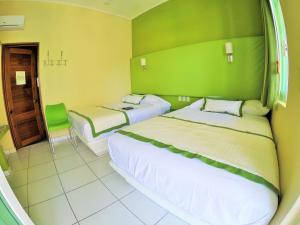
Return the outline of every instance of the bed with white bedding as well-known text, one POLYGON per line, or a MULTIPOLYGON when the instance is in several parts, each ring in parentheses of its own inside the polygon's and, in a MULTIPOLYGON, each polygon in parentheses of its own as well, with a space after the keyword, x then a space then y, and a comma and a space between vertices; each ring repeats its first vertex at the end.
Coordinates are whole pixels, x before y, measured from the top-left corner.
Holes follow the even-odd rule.
POLYGON ((170 104, 157 96, 150 95, 146 95, 146 98, 139 104, 122 103, 124 102, 109 104, 102 106, 96 106, 77 108, 73 110, 69 111, 69 119, 76 134, 95 154, 100 155, 104 154, 107 150, 107 138, 118 129, 124 126, 146 120, 156 116, 164 114, 170 110, 170 104), (96 131, 98 127, 93 127, 93 123, 99 119, 102 121, 98 124, 99 132, 96 131), (130 107, 134 109, 124 110, 123 107, 130 107), (93 116, 93 122, 89 121, 93 116), (103 130, 100 128, 105 127, 103 130))
POLYGON ((108 139, 109 151, 112 160, 110 165, 132 184, 159 204, 191 224, 212 224, 233 225, 238 224, 267 225, 277 210, 279 192, 278 169, 275 146, 268 120, 262 116, 245 115, 241 117, 224 114, 208 112, 192 109, 187 107, 147 121, 122 129, 108 139))

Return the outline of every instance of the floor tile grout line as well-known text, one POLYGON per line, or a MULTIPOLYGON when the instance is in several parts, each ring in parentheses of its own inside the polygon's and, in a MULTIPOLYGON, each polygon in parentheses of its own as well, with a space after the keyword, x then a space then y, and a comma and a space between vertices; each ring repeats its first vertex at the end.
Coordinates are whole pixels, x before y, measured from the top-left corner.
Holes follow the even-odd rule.
MULTIPOLYGON (((99 181, 103 184, 101 185, 105 185, 103 186, 119 201, 122 206, 123 204, 123 208, 124 207, 135 217, 143 224, 145 225, 145 223, 136 215, 130 210, 129 210, 127 206, 125 206, 123 202, 119 200, 121 199, 113 193, 106 185, 101 179, 102 178, 99 178, 90 167, 88 163, 85 161, 86 164, 92 172, 93 173, 97 176, 99 181)), ((128 195, 132 193, 133 192, 135 191, 132 191, 132 192, 128 194, 128 195)))
MULTIPOLYGON (((46 161, 42 163, 35 164, 31 166, 29 166, 29 158, 30 152, 28 153, 27 162, 28 163, 26 167, 26 168, 19 169, 15 170, 12 170, 12 173, 20 172, 24 170, 33 168, 39 166, 43 165, 44 164, 49 163, 53 161, 62 159, 72 155, 73 154, 66 155, 58 159, 53 159, 53 157, 51 157, 52 159, 48 161, 46 161)), ((19 160, 20 159, 16 160, 12 160, 15 161, 22 161, 24 160, 19 160)))
MULTIPOLYGON (((99 179, 96 180, 99 180, 102 185, 107 189, 107 191, 111 193, 117 200, 118 201, 123 205, 122 203, 117 196, 113 193, 112 192, 103 182, 91 168, 87 162, 83 159, 86 164, 93 174, 99 179)), ((137 218, 140 222, 140 217, 139 219, 136 215, 132 214, 136 217, 137 217, 137 218)), ((128 212, 132 213, 131 211, 128 212)), ((141 222, 144 224, 146 223, 141 222)))
MULTIPOLYGON (((37 166, 39 166, 43 164, 50 163, 48 162, 54 161, 54 162, 58 160, 63 159, 70 156, 74 154, 74 153, 72 153, 61 157, 57 159, 55 159, 52 157, 52 159, 48 161, 42 162, 44 163, 40 163, 30 166, 29 165, 29 159, 28 159, 28 163, 26 167, 26 168, 16 170, 12 170, 12 172, 19 172, 23 170, 25 170, 29 168, 33 168, 37 166)), ((93 162, 99 159, 100 158, 102 158, 102 156, 96 156, 99 157, 88 162, 89 163, 93 162)), ((80 152, 86 151, 84 150, 79 150, 74 152, 77 154, 79 154, 81 156, 80 152)), ((23 160, 18 160, 20 159, 16 160, 11 160, 14 161, 24 161, 23 160)), ((28 153, 29 155, 32 150, 33 149, 29 150, 28 150, 29 152, 28 153)), ((52 154, 51 150, 47 150, 52 155, 53 153, 52 154)), ((25 157, 28 158, 29 158, 30 157, 25 157)), ((46 152, 46 150, 44 151, 46 152)))
MULTIPOLYGON (((54 176, 58 176, 64 174, 68 172, 72 172, 71 171, 85 166, 85 164, 82 164, 77 167, 72 168, 64 171, 62 172, 58 172, 58 170, 56 170, 56 173, 45 177, 34 180, 30 182, 28 180, 28 184, 30 184, 38 182, 43 180, 54 176)), ((20 185, 13 188, 16 188, 21 187, 25 185, 24 183, 23 185, 20 185)), ((54 166, 56 167, 55 163, 54 161, 54 166)))
MULTIPOLYGON (((85 184, 79 186, 71 190, 67 191, 64 192, 67 194, 81 188, 86 186, 99 180, 99 179, 96 175, 96 179, 85 184)), ((32 206, 46 201, 51 200, 54 198, 58 197, 59 196, 64 194, 61 194, 50 198, 46 200, 44 200, 40 202, 35 203, 29 206, 32 206)), ((59 176, 59 174, 55 174, 57 175, 53 175, 49 177, 46 178, 48 178, 56 176, 60 177, 59 176)), ((18 187, 18 188, 21 187, 25 186, 26 184, 23 185, 18 187)), ((38 181, 44 180, 45 179, 42 179, 38 181)), ((133 192, 132 190, 131 194, 133 192)), ((31 184, 33 183, 28 183, 31 184)), ((127 196, 126 194, 125 196, 127 196)))
POLYGON ((56 173, 42 178, 40 178, 29 182, 28 180, 28 185, 41 181, 49 178, 55 176, 59 174, 56 173))
MULTIPOLYGON (((120 203, 135 217, 141 222, 141 223, 146 224, 143 220, 138 217, 133 211, 132 213, 132 210, 128 208, 128 207, 125 203, 124 204, 122 200, 134 192, 138 190, 133 187, 134 189, 134 190, 125 195, 120 198, 113 193, 101 179, 102 178, 99 178, 100 182, 106 187, 108 191, 118 199, 119 199, 120 203)), ((165 216, 165 214, 163 217, 158 220, 159 221, 165 216)), ((126 179, 125 181, 127 182, 126 179)), ((168 213, 167 211, 166 214, 168 213)))
MULTIPOLYGON (((20 172, 20 171, 26 170, 28 168, 28 164, 27 165, 26 167, 20 169, 16 169, 16 170, 12 168, 11 168, 11 173, 14 173, 14 172, 20 172)), ((8 161, 9 165, 13 164, 12 162, 8 161)), ((18 160, 19 162, 24 160, 18 160)), ((27 163, 29 163, 27 162, 27 163)))
POLYGON ((158 225, 169 213, 167 210, 166 213, 153 225, 158 225))
POLYGON ((71 190, 64 192, 67 194, 68 194, 74 191, 79 189, 88 185, 96 182, 98 180, 96 179, 94 180, 89 182, 85 184, 79 186, 71 190))
MULTIPOLYGON (((70 203, 67 195, 64 189, 60 176, 58 174, 58 178, 63 191, 65 197, 72 212, 75 219, 77 223, 79 223, 78 219, 70 203)), ((55 163, 54 164, 55 168, 57 173, 58 173, 58 170, 55 163)), ((53 153, 52 156, 53 158, 53 153)))
POLYGON ((117 203, 117 202, 121 202, 117 199, 113 201, 113 202, 99 210, 98 210, 95 212, 94 212, 88 216, 85 217, 79 220, 78 223, 82 222, 84 220, 97 214, 102 211, 103 211, 113 205, 117 203))
MULTIPOLYGON (((106 177, 115 173, 117 173, 114 171, 103 176, 97 176, 97 175, 90 166, 89 164, 95 162, 95 161, 100 159, 106 157, 105 155, 97 156, 98 157, 92 160, 87 160, 79 153, 84 151, 82 150, 75 150, 74 153, 66 155, 58 159, 54 159, 53 153, 51 153, 51 158, 53 159, 46 162, 45 162, 29 167, 29 159, 32 149, 30 149, 28 153, 28 155, 27 160, 28 164, 27 168, 21 170, 27 170, 27 186, 35 182, 37 182, 50 177, 57 176, 60 182, 61 188, 62 186, 63 193, 40 202, 36 203, 33 204, 29 206, 28 192, 29 188, 27 187, 27 191, 28 215, 29 213, 29 208, 34 206, 48 201, 63 195, 65 196, 71 209, 76 221, 74 224, 78 223, 102 211, 112 205, 118 202, 124 207, 135 217, 143 224, 145 224, 142 220, 129 209, 122 201, 125 198, 129 195, 136 191, 136 189, 133 190, 121 197, 116 196, 108 187, 103 181, 102 179, 106 177), (71 205, 68 198, 67 194, 78 189, 97 181, 99 181, 116 199, 116 200, 107 206, 88 216, 84 218, 79 220, 75 214, 71 205), (89 170, 93 173, 96 179, 69 191, 66 191, 64 187, 63 186, 60 176, 61 175, 68 172, 79 168, 85 166, 87 166, 89 170), (29 169, 37 166, 51 162, 52 160, 53 162, 56 170, 56 174, 30 182, 28 181, 29 179, 29 169), (57 160, 65 158, 70 156, 74 154, 78 154, 81 159, 84 163, 78 166, 59 173, 55 163, 55 160, 57 160)), ((159 223, 168 213, 168 211, 164 216, 159 219, 155 224, 159 223)), ((26 185, 21 185, 16 187, 15 188, 21 187, 26 185)))
POLYGON ((56 195, 45 200, 38 202, 35 203, 28 206, 28 207, 32 207, 42 203, 44 203, 50 200, 52 200, 56 198, 64 195, 64 193, 62 193, 57 195, 56 195))
MULTIPOLYGON (((25 168, 17 170, 11 170, 11 174, 14 173, 20 172, 28 169, 28 167, 25 168)), ((9 164, 10 164, 10 163, 9 162, 9 164)))
POLYGON ((21 184, 23 185, 15 186, 11 186, 11 184, 9 183, 12 190, 18 189, 28 185, 27 183, 21 184))
MULTIPOLYGON (((11 158, 9 155, 7 161, 11 164, 15 162, 25 161, 24 160, 26 159, 27 161, 28 157, 29 156, 25 156, 20 158, 15 159, 11 159, 11 158)), ((22 170, 21 168, 20 170, 22 170)))
POLYGON ((53 158, 53 155, 50 151, 51 157, 52 159, 48 161, 46 161, 42 163, 35 164, 31 166, 28 165, 28 168, 32 168, 45 164, 51 162, 52 161, 56 162, 55 161, 63 159, 68 157, 74 154, 74 153, 66 155, 57 159, 53 158))
POLYGON ((32 166, 28 166, 28 169, 31 169, 35 167, 40 166, 44 164, 46 164, 51 162, 54 160, 48 160, 50 161, 46 161, 42 163, 36 164, 32 166))
MULTIPOLYGON (((36 166, 21 170, 21 171, 25 171, 26 169, 27 175, 27 183, 25 184, 20 185, 12 187, 13 189, 22 187, 28 184, 28 185, 45 179, 58 175, 64 174, 71 171, 81 167, 83 167, 87 165, 84 163, 82 164, 81 164, 77 167, 76 167, 62 171, 63 172, 58 172, 58 170, 56 170, 56 173, 45 177, 34 180, 29 182, 28 179, 29 172, 28 170, 32 168, 36 167, 36 166)), ((44 163, 45 164, 46 164, 50 162, 51 162, 53 161, 49 161, 44 163)), ((111 173, 104 176, 107 176, 113 173, 113 172, 111 173)), ((56 165, 54 160, 54 162, 53 162, 55 167, 56 165)), ((36 165, 39 166, 43 164, 38 164, 40 165, 36 165)))
POLYGON ((74 150, 74 153, 71 153, 63 156, 59 158, 55 158, 54 159, 53 154, 49 148, 47 151, 44 152, 49 152, 51 155, 51 160, 43 162, 43 163, 36 164, 31 166, 29 166, 29 161, 28 164, 28 168, 31 168, 42 165, 43 164, 50 163, 48 162, 54 161, 54 162, 58 160, 66 158, 74 154, 79 154, 79 152, 74 150))
MULTIPOLYGON (((67 191, 66 190, 66 194, 70 194, 69 193, 79 189, 88 185, 97 182, 95 181, 100 181, 98 180, 103 178, 98 178, 96 175, 96 179, 85 184, 79 186, 71 190, 67 191)), ((120 198, 116 198, 118 199, 122 199, 128 195, 134 192, 136 190, 134 190, 125 195, 120 198)))
MULTIPOLYGON (((115 173, 117 172, 113 171, 109 173, 100 177, 98 175, 97 178, 102 179, 114 174, 115 173)), ((91 170, 90 166, 89 169, 91 170)))
POLYGON ((126 205, 127 204, 125 204, 120 200, 121 205, 127 209, 131 214, 139 220, 142 224, 146 225, 146 223, 141 219, 134 213, 133 214, 132 210, 129 209, 126 205))
POLYGON ((133 190, 121 197, 118 199, 121 201, 128 196, 138 190, 135 189, 133 190))
MULTIPOLYGON (((55 176, 58 176, 57 172, 56 174, 53 174, 49 176, 38 179, 30 182, 28 182, 28 186, 29 185, 42 181, 55 176)), ((23 185, 19 186, 17 187, 20 187, 25 186, 23 185)))
MULTIPOLYGON (((68 202, 75 217, 77 221, 77 223, 81 223, 79 222, 83 220, 84 219, 78 220, 78 219, 74 212, 72 207, 70 203, 67 195, 64 190, 64 188, 62 184, 61 180, 60 180, 62 187, 68 202)), ((91 172, 95 175, 96 179, 97 180, 92 181, 94 182, 98 180, 99 180, 98 176, 95 174, 89 166, 88 164, 83 158, 80 154, 81 153, 78 153, 80 158, 81 158, 91 172)), ((113 202, 107 206, 101 209, 100 211, 103 210, 106 208, 119 201, 117 197, 116 199, 117 200, 113 202)), ((89 217, 93 215, 94 215, 99 212, 98 210, 96 213, 89 215, 89 217)), ((86 185, 82 185, 84 186, 88 185, 87 183, 86 185)), ((76 151, 78 152, 77 149, 76 151)), ((74 191, 73 189, 72 191, 74 191)))
MULTIPOLYGON (((67 198, 66 193, 64 190, 62 183, 60 182, 62 189, 64 193, 57 195, 45 200, 29 205, 29 184, 31 184, 51 177, 57 176, 60 181, 60 179, 59 174, 54 161, 53 155, 51 153, 51 159, 53 159, 46 162, 35 165, 31 167, 27 166, 28 167, 21 170, 17 170, 20 171, 26 170, 27 177, 27 183, 13 188, 14 189, 22 187, 26 185, 27 187, 27 207, 21 207, 24 208, 28 208, 28 214, 29 212, 29 208, 34 206, 48 201, 60 196, 65 195, 66 199, 67 198), (44 164, 51 162, 53 161, 56 170, 56 174, 39 179, 31 182, 28 181, 29 179, 29 169, 44 164)), ((29 166, 30 155, 32 154, 32 149, 26 151, 28 151, 28 157, 26 157, 26 159, 29 166)), ((77 168, 72 168, 72 169, 65 171, 60 174, 70 171, 77 168)), ((74 215, 77 222, 79 222, 78 221, 75 215, 74 215)), ((93 182, 97 180, 97 176, 96 178, 93 182)), ((75 151, 75 153, 78 153, 78 151, 75 151)), ((66 157, 71 155, 72 154, 65 156, 66 157)), ((73 214, 74 214, 73 210, 71 207, 73 214)), ((82 187, 84 186, 86 185, 82 185, 82 187)), ((84 166, 83 164, 82 168, 84 166)), ((74 190, 69 191, 70 192, 74 190)), ((16 172, 18 171, 13 171, 16 172)), ((63 156, 62 158, 64 158, 63 156)))
MULTIPOLYGON (((87 161, 83 158, 85 157, 81 157, 83 156, 79 153, 80 156, 83 161, 87 164, 94 162, 97 160, 98 160, 105 157, 104 154, 99 156, 97 154, 96 156, 97 158, 90 161, 87 161)), ((89 151, 91 151, 90 149, 89 151)))

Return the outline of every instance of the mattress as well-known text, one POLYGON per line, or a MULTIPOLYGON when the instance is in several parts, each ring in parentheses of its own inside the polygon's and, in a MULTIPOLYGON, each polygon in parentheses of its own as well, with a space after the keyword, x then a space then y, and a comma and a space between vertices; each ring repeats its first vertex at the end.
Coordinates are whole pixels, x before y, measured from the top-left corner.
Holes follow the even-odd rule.
MULTIPOLYGON (((263 185, 251 181, 222 169, 217 168, 204 163, 197 159, 189 159, 179 154, 175 154, 165 149, 159 148, 147 143, 116 133, 108 139, 109 151, 113 164, 144 186, 172 204, 177 206, 195 218, 201 224, 220 224, 224 225, 243 224, 252 224, 259 225, 268 224, 276 211, 278 203, 278 196, 270 189, 263 185)), ((244 130, 251 132, 261 132, 267 136, 273 137, 268 120, 263 117, 246 115, 241 118, 224 114, 213 113, 185 108, 165 115, 171 117, 175 116, 187 120, 191 120, 218 126, 229 127, 233 129, 244 130)))
MULTIPOLYGON (((110 108, 116 109, 120 109, 124 107, 133 107, 134 109, 125 111, 128 115, 129 123, 132 124, 151 118, 162 114, 170 110, 170 105, 158 104, 145 104, 135 105, 124 103, 113 103, 115 104, 104 105, 110 108)), ((81 138, 85 142, 96 142, 101 139, 106 138, 110 135, 116 131, 113 130, 106 133, 102 134, 95 138, 93 137, 92 132, 90 125, 86 119, 72 112, 69 112, 69 118, 72 125, 76 132, 81 138)))

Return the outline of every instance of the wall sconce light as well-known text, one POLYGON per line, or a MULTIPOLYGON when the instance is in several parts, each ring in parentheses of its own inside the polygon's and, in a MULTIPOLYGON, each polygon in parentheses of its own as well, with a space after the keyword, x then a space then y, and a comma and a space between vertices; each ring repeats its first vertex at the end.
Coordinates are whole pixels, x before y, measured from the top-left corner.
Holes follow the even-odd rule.
POLYGON ((140 64, 143 69, 144 70, 145 70, 147 65, 146 58, 141 58, 140 60, 140 64))
POLYGON ((225 42, 225 49, 227 57, 228 62, 231 63, 233 62, 233 46, 231 42, 227 42, 226 44, 225 42))

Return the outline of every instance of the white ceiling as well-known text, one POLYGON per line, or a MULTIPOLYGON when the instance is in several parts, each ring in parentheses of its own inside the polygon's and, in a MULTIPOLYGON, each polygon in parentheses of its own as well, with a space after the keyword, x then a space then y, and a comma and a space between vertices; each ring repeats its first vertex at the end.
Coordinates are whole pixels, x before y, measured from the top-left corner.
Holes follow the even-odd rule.
MULTIPOLYGON (((48 2, 59 3, 64 4, 75 5, 91 9, 93 9, 107 13, 123 17, 130 19, 132 19, 154 7, 162 3, 168 1, 166 0, 34 0, 32 1, 48 2)), ((29 0, 18 0, 21 1, 31 1, 29 0)))

